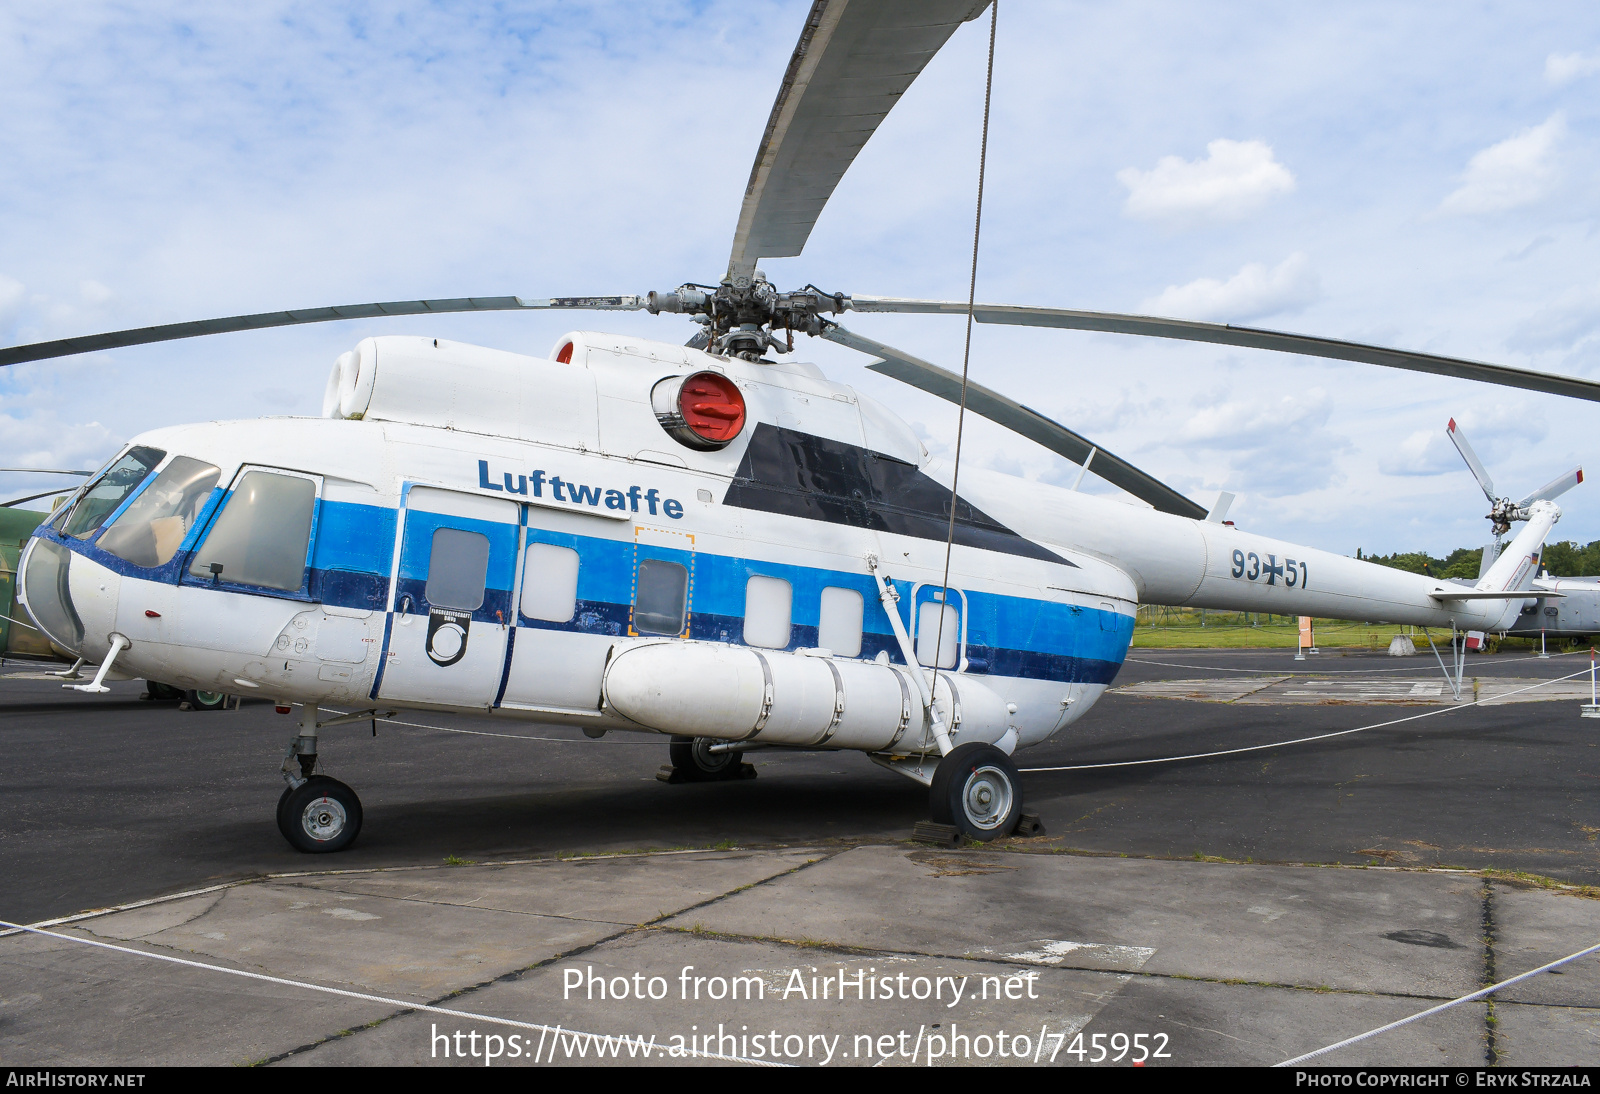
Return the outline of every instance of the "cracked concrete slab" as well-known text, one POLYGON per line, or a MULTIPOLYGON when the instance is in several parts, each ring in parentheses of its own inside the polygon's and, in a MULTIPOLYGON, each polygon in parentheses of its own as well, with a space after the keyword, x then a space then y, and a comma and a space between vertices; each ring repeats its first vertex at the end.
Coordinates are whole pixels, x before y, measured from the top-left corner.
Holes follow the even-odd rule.
MULTIPOLYGON (((271 879, 102 916, 64 930, 146 950, 416 1002, 608 1035, 778 1032, 811 1053, 819 1038, 845 1037, 851 1063, 908 1064, 916 1037, 988 1034, 992 1053, 999 1032, 1062 1035, 1056 1063, 1092 1063, 1096 1033, 1114 1056, 1119 1034, 1165 1034, 1173 1063, 1269 1064, 1366 1030, 1481 986, 1484 882, 1474 875, 1108 858, 995 850, 951 852, 880 844, 841 852, 795 849, 667 854, 271 879), (929 998, 849 1000, 792 997, 842 970, 932 986, 929 998), (566 994, 568 968, 637 986, 659 976, 660 999, 582 998, 566 994), (956 977, 993 986, 993 995, 948 1005, 956 977), (737 975, 765 998, 732 1000, 713 986, 737 975), (682 999, 685 965, 707 994, 682 999), (651 927, 634 924, 671 909, 686 909, 651 927)), ((121 1063, 457 1063, 434 1055, 433 1027, 509 1035, 513 1029, 187 968, 32 935, 0 938, 0 1058, 20 1064, 121 1063)), ((1543 977, 1497 1007, 1496 1035, 1503 1062, 1579 1059, 1594 1045, 1600 978, 1588 962, 1566 975, 1543 977)), ((1600 903, 1565 894, 1492 883, 1497 976, 1504 977, 1580 948, 1600 926, 1600 903)), ((1329 1064, 1482 1063, 1490 1029, 1482 1002, 1468 1004, 1318 1061, 1329 1064)))
MULTIPOLYGON (((287 1047, 388 1017, 395 1008, 90 948, 70 941, 16 935, 0 941, 0 1059, 13 1066, 96 1066, 112 1061, 122 1065, 234 1065, 259 1062, 287 1047)), ((135 942, 133 948, 158 950, 135 942)))
POLYGON ((975 866, 989 865, 993 872, 963 874, 938 868, 941 855, 878 846, 857 848, 795 875, 668 922, 732 933, 936 953, 1001 955, 1040 951, 1043 939, 1088 944, 1049 963, 1091 968, 1126 968, 1129 949, 1153 949, 1143 972, 1422 995, 1461 995, 1480 986, 1481 883, 1474 876, 988 852, 962 853, 975 866))
POLYGON ((1495 1045, 1500 1066, 1581 1067, 1592 1068, 1600 1055, 1600 1010, 1577 1007, 1502 1004, 1495 1007, 1496 1024, 1495 1045))
MULTIPOLYGON (((1493 886, 1492 914, 1495 928, 1495 979, 1503 980, 1600 943, 1600 901, 1571 894, 1521 888, 1499 882, 1493 886)), ((1594 954, 1503 990, 1500 997, 1508 1001, 1591 1007, 1600 1002, 1600 954, 1594 954)))
MULTIPOLYGON (((1097 1033, 1106 1034, 1161 1030, 1170 1034, 1173 1064, 1255 1066, 1273 1065, 1424 1010, 1428 1003, 1412 999, 1339 992, 1323 992, 1136 976, 1084 1029, 1088 1041, 1097 1033)), ((1468 1004, 1319 1058, 1304 1066, 1481 1066, 1485 1060, 1484 1003, 1468 1004)))
MULTIPOLYGON (((971 1062, 1017 1064, 1049 1061, 1052 1047, 1060 1051, 1129 980, 1125 975, 941 958, 842 954, 764 941, 722 939, 653 929, 607 942, 576 959, 542 967, 474 993, 473 1010, 603 1035, 655 1036, 657 1045, 671 1046, 673 1037, 726 1036, 722 1051, 751 1058, 771 1059, 767 1047, 752 1047, 751 1035, 780 1035, 779 1057, 794 1063, 825 1063, 828 1043, 833 1045, 832 1065, 926 1065, 930 1039, 957 1036, 988 1038, 987 1053, 971 1062), (643 977, 646 998, 594 998, 596 988, 568 987, 570 969, 584 980, 643 977), (999 1058, 997 1034, 1028 1036, 1027 1059, 999 1058), (745 980, 739 1000, 709 998, 717 978, 745 980), (651 976, 660 977, 661 1000, 648 999, 651 976), (885 979, 894 998, 871 998, 885 979), (837 979, 843 972, 847 999, 838 998, 837 979), (919 977, 930 997, 915 1000, 919 977), (1005 998, 1008 983, 1019 998, 1005 998), (784 1043, 800 1055, 784 1056, 784 1043)), ((473 1063, 450 1055, 454 1031, 495 1032, 488 1025, 416 1013, 318 1046, 282 1061, 294 1065, 473 1063)), ((582 1060, 563 1055, 563 1062, 593 1062, 593 1046, 582 1060)), ((533 1062, 520 1057, 500 1062, 510 1066, 533 1062)))
MULTIPOLYGON (((318 982, 422 1002, 615 933, 621 926, 610 922, 589 922, 496 911, 444 907, 381 897, 325 891, 308 886, 273 882, 234 888, 204 914, 141 938, 182 954, 217 959, 271 975, 318 982)), ((116 935, 120 915, 85 923, 86 930, 116 935)))
POLYGON ((365 873, 300 879, 297 883, 308 888, 438 904, 628 924, 642 923, 673 913, 736 888, 752 884, 819 858, 819 852, 803 850, 771 852, 732 851, 558 859, 526 864, 365 873))

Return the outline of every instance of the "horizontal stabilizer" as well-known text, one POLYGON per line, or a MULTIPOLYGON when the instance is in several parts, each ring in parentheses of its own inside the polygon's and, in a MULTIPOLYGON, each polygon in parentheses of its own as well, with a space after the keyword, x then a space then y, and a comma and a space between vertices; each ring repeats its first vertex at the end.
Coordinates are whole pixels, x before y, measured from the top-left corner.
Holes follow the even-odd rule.
POLYGON ((1567 594, 1552 592, 1544 592, 1533 590, 1511 591, 1484 591, 1465 589, 1459 591, 1447 590, 1437 590, 1429 593, 1430 598, 1442 601, 1542 599, 1565 596, 1567 594))

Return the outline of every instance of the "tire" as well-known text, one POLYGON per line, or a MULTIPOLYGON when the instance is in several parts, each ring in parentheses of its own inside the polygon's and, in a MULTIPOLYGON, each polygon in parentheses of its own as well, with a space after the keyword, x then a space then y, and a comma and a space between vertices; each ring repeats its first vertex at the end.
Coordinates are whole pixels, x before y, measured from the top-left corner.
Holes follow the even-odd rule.
POLYGON ((672 766, 692 781, 714 781, 733 778, 738 775, 742 762, 742 751, 710 754, 707 750, 712 744, 724 743, 712 738, 673 737, 669 746, 669 754, 672 766))
POLYGON ((146 680, 148 697, 151 701, 176 702, 184 700, 188 696, 184 690, 153 680, 146 680))
POLYGON ((930 804, 933 821, 955 826, 963 836, 985 842, 1013 834, 1021 814, 1022 796, 1018 772, 1007 755, 992 745, 975 742, 959 746, 939 762, 930 787, 930 804))
POLYGON ((183 697, 189 703, 192 710, 203 711, 213 711, 225 709, 229 699, 225 693, 191 689, 185 692, 183 697))
POLYGON ((288 792, 280 799, 278 818, 280 832, 292 846, 305 853, 331 853, 344 850, 357 838, 363 818, 361 802, 353 790, 341 782, 325 776, 314 776, 299 787, 288 792))

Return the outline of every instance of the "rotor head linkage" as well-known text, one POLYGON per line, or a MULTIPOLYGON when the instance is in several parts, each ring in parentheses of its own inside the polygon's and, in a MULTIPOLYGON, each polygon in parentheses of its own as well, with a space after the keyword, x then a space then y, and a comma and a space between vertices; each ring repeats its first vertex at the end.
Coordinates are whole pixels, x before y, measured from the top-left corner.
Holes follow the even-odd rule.
POLYGON ((646 298, 646 309, 653 314, 687 314, 706 329, 690 343, 717 354, 756 361, 769 349, 782 353, 793 351, 793 334, 819 335, 823 329, 823 313, 837 314, 850 308, 848 295, 826 292, 809 285, 797 292, 778 292, 758 269, 747 285, 737 285, 727 280, 715 288, 689 283, 671 292, 650 292, 646 298))

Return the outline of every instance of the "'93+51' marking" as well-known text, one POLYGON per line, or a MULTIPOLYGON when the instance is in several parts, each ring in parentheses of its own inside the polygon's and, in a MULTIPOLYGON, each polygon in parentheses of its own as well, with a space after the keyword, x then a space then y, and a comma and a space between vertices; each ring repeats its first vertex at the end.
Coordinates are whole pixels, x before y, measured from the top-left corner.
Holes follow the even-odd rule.
POLYGON ((1275 585, 1280 577, 1288 588, 1308 588, 1308 564, 1287 557, 1280 565, 1274 554, 1265 555, 1265 561, 1256 553, 1235 549, 1232 554, 1233 560, 1232 577, 1255 581, 1263 579, 1267 585, 1275 585))

